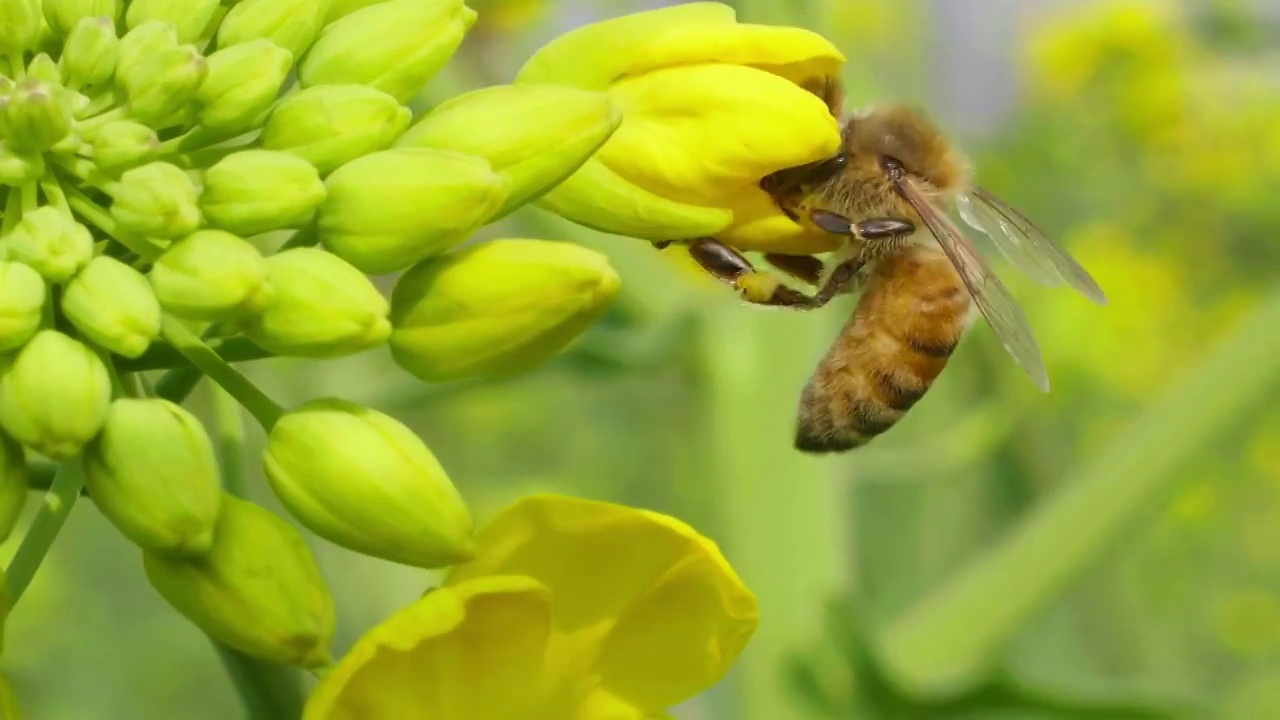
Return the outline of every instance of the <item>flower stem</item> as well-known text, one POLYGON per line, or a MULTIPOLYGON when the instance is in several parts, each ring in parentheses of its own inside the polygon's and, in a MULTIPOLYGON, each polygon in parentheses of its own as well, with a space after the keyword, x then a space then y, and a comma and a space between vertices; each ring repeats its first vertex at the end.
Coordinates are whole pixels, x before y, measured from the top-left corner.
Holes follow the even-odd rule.
POLYGON ((264 430, 269 431, 283 413, 283 409, 243 375, 228 364, 210 347, 174 317, 165 316, 162 326, 162 337, 190 362, 230 394, 254 416, 264 430))
POLYGON ((1000 543, 889 625, 877 637, 877 654, 888 677, 913 696, 939 698, 965 692, 989 674, 1003 645, 1065 587, 1115 544, 1120 534, 1160 501, 1179 477, 1175 471, 1198 452, 1231 430, 1238 420, 1268 398, 1280 376, 1280 285, 1260 307, 1210 353, 1202 365, 1137 419, 1132 428, 1057 495, 1034 511, 1000 543))
POLYGON ((20 220, 22 212, 20 191, 16 188, 8 188, 5 206, 3 221, 0 221, 0 237, 7 235, 20 220))
MULTIPOLYGON (((156 343, 142 355, 136 358, 119 360, 119 366, 123 372, 136 372, 150 370, 170 369, 186 367, 186 361, 183 356, 171 347, 156 343)), ((273 358, 275 354, 243 338, 230 338, 213 346, 214 350, 220 358, 229 363, 241 362, 273 358)))
POLYGON ((300 247, 313 247, 320 243, 316 225, 312 223, 298 230, 281 246, 277 252, 300 247))
POLYGON ((72 213, 69 203, 55 172, 51 168, 46 171, 44 176, 40 181, 40 186, 44 194, 51 204, 52 204, 68 215, 72 213))
POLYGON ((8 586, 11 602, 15 604, 27 588, 64 525, 82 490, 84 482, 81 458, 77 456, 62 463, 53 479, 51 486, 39 511, 23 539, 6 573, 6 581, 8 586))
POLYGON ((240 406, 228 392, 219 385, 212 386, 214 413, 220 464, 224 488, 233 495, 240 498, 246 498, 246 487, 242 455, 244 432, 240 406))
POLYGON ((81 134, 82 137, 90 138, 99 129, 103 126, 111 122, 119 120, 125 120, 128 116, 128 109, 122 106, 111 109, 98 115, 81 120, 77 125, 77 129, 81 134))
POLYGON ((160 255, 160 250, 146 240, 132 235, 119 229, 115 220, 108 211, 74 188, 68 188, 68 200, 70 207, 84 219, 98 228, 132 252, 148 262, 154 262, 160 255))

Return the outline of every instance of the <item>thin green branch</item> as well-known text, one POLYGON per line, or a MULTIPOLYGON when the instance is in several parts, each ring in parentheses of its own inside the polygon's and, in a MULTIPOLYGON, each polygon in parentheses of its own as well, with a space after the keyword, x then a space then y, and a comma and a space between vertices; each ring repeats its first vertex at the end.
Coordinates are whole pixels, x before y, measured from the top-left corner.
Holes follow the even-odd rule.
POLYGON ((243 457, 244 431, 240 406, 232 395, 220 386, 212 385, 216 437, 224 488, 235 497, 246 498, 243 457))
POLYGON ((62 463, 52 481, 51 486, 36 516, 23 539, 6 573, 6 578, 11 599, 15 604, 26 590, 63 527, 83 489, 84 481, 81 459, 77 456, 62 463))
POLYGON ((176 403, 181 403, 187 398, 204 377, 203 373, 192 365, 188 364, 168 371, 155 383, 155 396, 169 400, 176 403))
POLYGON ((100 206, 75 188, 67 188, 68 201, 72 209, 82 217, 147 262, 152 262, 160 256, 161 251, 148 241, 121 230, 110 212, 100 206))
POLYGON ((283 409, 243 375, 228 364, 207 344, 175 318, 165 317, 162 327, 162 337, 197 368, 229 393, 250 412, 264 429, 269 431, 283 413, 283 409))
MULTIPOLYGON (((165 370, 184 367, 188 364, 184 356, 171 346, 160 344, 153 344, 145 353, 137 358, 120 360, 119 366, 123 372, 137 372, 149 370, 165 370)), ((274 354, 243 338, 232 338, 212 346, 213 351, 224 361, 229 363, 250 361, 273 358, 274 354)))

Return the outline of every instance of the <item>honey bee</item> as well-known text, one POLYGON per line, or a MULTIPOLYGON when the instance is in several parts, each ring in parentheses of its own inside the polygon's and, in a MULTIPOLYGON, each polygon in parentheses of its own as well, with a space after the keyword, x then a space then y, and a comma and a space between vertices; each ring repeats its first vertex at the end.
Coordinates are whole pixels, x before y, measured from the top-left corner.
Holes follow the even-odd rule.
POLYGON ((822 307, 838 295, 861 292, 854 312, 817 366, 800 396, 794 447, 806 453, 841 453, 860 447, 889 430, 928 392, 977 316, 984 318, 1005 350, 1042 391, 1048 392, 1049 382, 1040 349, 1018 304, 981 258, 974 244, 947 214, 952 205, 967 225, 988 235, 1001 253, 1021 271, 1047 286, 1068 285, 1100 305, 1107 297, 1088 272, 1018 211, 973 180, 968 159, 921 113, 906 106, 888 105, 850 116, 843 122, 841 150, 831 159, 774 173, 760 182, 781 210, 803 226, 843 238, 827 263, 815 256, 765 253, 767 263, 818 290, 812 296, 781 283, 775 275, 757 270, 740 252, 708 237, 686 242, 689 253, 705 270, 738 288, 747 302, 809 310, 822 307))

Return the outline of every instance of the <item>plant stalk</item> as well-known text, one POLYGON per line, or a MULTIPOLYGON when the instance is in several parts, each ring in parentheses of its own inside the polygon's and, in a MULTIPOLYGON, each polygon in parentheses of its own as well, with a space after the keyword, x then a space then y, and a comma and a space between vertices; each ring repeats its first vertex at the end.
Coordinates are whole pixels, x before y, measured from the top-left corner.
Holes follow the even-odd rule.
POLYGON ((79 497, 84 484, 83 468, 81 458, 77 456, 62 463, 54 477, 49 490, 36 516, 23 539, 5 575, 11 603, 15 605, 29 585, 62 529, 79 497))

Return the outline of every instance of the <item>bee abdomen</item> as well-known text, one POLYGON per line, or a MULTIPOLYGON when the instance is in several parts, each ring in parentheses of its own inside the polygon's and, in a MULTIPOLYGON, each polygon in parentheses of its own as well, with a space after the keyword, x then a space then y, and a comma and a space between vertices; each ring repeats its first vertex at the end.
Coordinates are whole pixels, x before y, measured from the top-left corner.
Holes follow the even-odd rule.
MULTIPOLYGON (((905 408, 896 408, 873 393, 845 392, 840 381, 830 384, 811 383, 802 402, 794 447, 807 453, 842 452, 859 447, 891 429, 904 416, 905 408)), ((896 403, 905 404, 910 393, 905 392, 896 403)))

